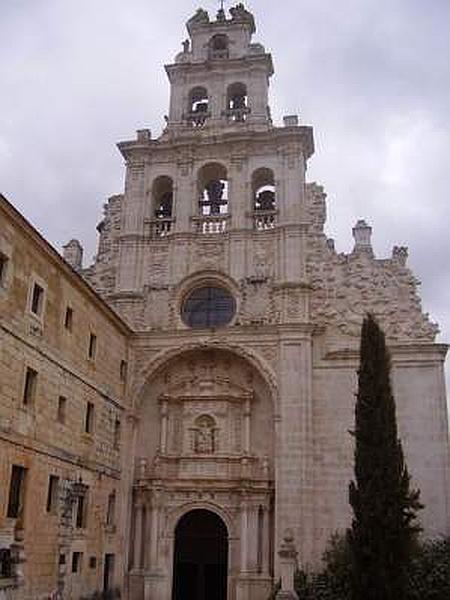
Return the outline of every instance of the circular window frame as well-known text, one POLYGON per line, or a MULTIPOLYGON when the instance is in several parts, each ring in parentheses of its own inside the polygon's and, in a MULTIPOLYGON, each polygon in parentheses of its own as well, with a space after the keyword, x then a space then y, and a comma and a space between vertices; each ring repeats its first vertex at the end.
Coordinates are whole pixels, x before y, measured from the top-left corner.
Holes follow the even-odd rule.
POLYGON ((219 329, 229 326, 235 317, 236 313, 236 299, 229 289, 221 285, 208 283, 208 284, 193 287, 185 296, 181 305, 180 318, 188 329, 219 329), (195 310, 192 306, 190 311, 187 306, 190 301, 199 303, 203 302, 205 306, 204 310, 195 310), (216 303, 223 302, 223 309, 219 310, 216 303), (199 294, 197 298, 194 298, 195 294, 199 294), (203 292, 204 298, 200 297, 203 292))
POLYGON ((239 290, 234 281, 230 278, 220 273, 214 272, 204 272, 191 275, 182 282, 178 290, 176 306, 177 308, 177 318, 179 326, 183 329, 194 332, 199 331, 223 329, 234 325, 237 321, 239 313, 241 301, 239 290), (212 287, 224 289, 234 299, 234 313, 229 321, 225 324, 214 326, 193 327, 185 322, 182 315, 184 304, 194 290, 204 287, 212 287))

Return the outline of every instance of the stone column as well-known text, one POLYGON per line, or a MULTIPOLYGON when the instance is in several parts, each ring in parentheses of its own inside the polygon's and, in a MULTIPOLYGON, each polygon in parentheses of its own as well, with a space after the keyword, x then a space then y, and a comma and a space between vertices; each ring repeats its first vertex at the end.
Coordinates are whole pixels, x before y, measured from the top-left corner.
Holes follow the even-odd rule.
POLYGON ((263 506, 263 516, 262 539, 262 575, 269 575, 269 563, 270 541, 270 520, 269 507, 264 505, 263 506))
POLYGON ((259 537, 259 522, 258 518, 259 510, 259 504, 252 502, 248 507, 248 526, 247 530, 248 544, 248 571, 255 573, 258 571, 258 567, 259 537))
POLYGON ((143 235, 144 227, 145 183, 146 176, 144 160, 130 162, 127 168, 125 186, 125 195, 123 203, 123 226, 120 239, 119 265, 116 291, 133 291, 138 287, 140 279, 141 240, 143 235))
POLYGON ((168 409, 166 400, 163 400, 161 404, 161 437, 160 441, 161 455, 165 455, 167 451, 167 426, 168 414, 167 409, 168 409))
POLYGON ((140 570, 141 566, 142 551, 143 531, 143 503, 141 499, 138 499, 134 507, 135 515, 134 540, 133 565, 133 570, 140 570))
POLYGON ((181 232, 185 233, 191 230, 190 217, 197 214, 197 196, 196 198, 197 183, 194 179, 193 159, 187 152, 185 155, 180 156, 178 161, 177 178, 176 192, 174 196, 175 214, 175 231, 179 233, 181 232))
POLYGON ((278 553, 279 559, 281 579, 281 588, 276 596, 276 600, 298 600, 298 596, 294 588, 294 577, 297 566, 297 554, 294 543, 294 539, 292 533, 286 530, 278 553))
POLYGON ((158 528, 159 515, 160 499, 158 491, 154 491, 152 496, 151 503, 150 530, 150 567, 153 571, 157 568, 158 564, 158 528))
POLYGON ((251 422, 250 418, 251 416, 251 404, 248 398, 245 403, 244 414, 244 450, 246 454, 250 454, 250 448, 251 442, 250 438, 251 426, 251 422))
POLYGON ((281 340, 279 377, 280 383, 280 414, 276 424, 276 472, 275 476, 276 488, 276 544, 280 543, 280 533, 288 529, 293 532, 301 556, 309 556, 312 551, 314 507, 312 422, 312 346, 310 334, 306 328, 304 333, 288 334, 281 340))
POLYGON ((230 186, 229 187, 229 200, 231 216, 231 227, 234 229, 242 229, 246 227, 246 213, 251 210, 251 195, 247 198, 247 184, 248 178, 247 157, 240 153, 232 156, 231 159, 229 173, 228 172, 230 186))
POLYGON ((241 574, 247 573, 248 567, 248 506, 248 502, 244 497, 241 502, 241 531, 240 535, 241 555, 241 574))

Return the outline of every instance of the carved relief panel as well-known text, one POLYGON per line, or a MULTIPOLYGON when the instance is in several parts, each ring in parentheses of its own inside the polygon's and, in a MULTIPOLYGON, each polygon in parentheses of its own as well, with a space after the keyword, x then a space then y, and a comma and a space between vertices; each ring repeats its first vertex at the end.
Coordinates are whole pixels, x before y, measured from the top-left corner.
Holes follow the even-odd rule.
POLYGON ((249 448, 249 440, 245 439, 245 429, 242 422, 251 417, 251 411, 245 411, 248 401, 245 397, 239 398, 210 398, 201 400, 197 398, 185 398, 179 399, 165 396, 163 402, 167 404, 166 416, 160 417, 167 420, 165 427, 167 432, 167 440, 165 446, 161 441, 161 453, 165 454, 165 449, 169 455, 202 457, 209 456, 239 456, 249 448))

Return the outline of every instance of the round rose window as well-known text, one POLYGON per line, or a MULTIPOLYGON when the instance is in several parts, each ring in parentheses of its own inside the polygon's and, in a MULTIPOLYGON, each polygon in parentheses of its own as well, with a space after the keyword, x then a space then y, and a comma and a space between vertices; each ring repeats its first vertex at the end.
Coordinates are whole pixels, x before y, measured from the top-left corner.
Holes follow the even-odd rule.
POLYGON ((183 322, 190 327, 195 328, 211 328, 223 326, 229 323, 232 319, 235 313, 236 306, 234 297, 224 288, 217 286, 206 286, 193 289, 183 302, 181 314, 183 322))

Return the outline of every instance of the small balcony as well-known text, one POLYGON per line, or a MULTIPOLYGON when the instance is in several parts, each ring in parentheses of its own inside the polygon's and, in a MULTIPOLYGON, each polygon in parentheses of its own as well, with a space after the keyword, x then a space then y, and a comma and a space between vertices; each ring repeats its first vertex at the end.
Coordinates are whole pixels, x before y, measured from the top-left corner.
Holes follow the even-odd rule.
POLYGON ((151 229, 151 237, 156 238, 160 238, 165 237, 170 234, 173 229, 174 222, 174 218, 162 218, 158 219, 150 221, 151 229))
POLYGON ((257 231, 264 231, 274 229, 277 222, 277 216, 278 210, 264 211, 260 210, 253 212, 253 219, 254 229, 257 231))
POLYGON ((246 121, 249 114, 250 114, 251 110, 248 106, 238 108, 233 108, 227 109, 224 113, 227 118, 228 122, 233 123, 242 123, 246 121))
POLYGON ((205 215, 191 218, 194 224, 195 232, 203 234, 210 234, 214 235, 218 234, 222 234, 226 232, 228 228, 229 215, 225 214, 221 215, 205 215))
POLYGON ((184 115, 184 119, 186 120, 189 125, 195 128, 200 128, 204 126, 211 115, 210 111, 199 110, 197 111, 190 112, 184 115))

